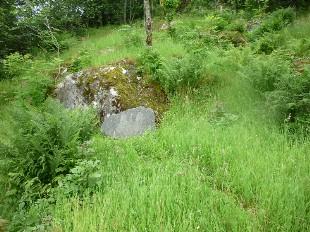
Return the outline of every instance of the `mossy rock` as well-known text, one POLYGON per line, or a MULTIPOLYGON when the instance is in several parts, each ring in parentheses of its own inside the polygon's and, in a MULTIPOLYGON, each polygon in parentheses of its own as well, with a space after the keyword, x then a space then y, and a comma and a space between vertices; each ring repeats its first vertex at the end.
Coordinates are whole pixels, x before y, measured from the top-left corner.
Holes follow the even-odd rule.
POLYGON ((92 106, 96 108, 102 120, 110 114, 120 112, 132 108, 142 106, 150 108, 155 111, 157 121, 159 121, 162 114, 167 108, 168 103, 167 96, 158 84, 145 77, 139 76, 137 72, 136 66, 134 61, 127 60, 123 60, 108 66, 84 70, 67 76, 64 81, 57 87, 56 94, 58 98, 62 102, 69 108, 92 106))

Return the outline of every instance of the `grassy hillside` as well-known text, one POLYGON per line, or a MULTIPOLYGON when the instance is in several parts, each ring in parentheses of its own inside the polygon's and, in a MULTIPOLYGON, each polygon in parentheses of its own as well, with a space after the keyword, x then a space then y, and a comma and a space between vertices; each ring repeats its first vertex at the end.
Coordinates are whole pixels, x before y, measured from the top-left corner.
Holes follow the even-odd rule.
MULTIPOLYGON (((249 19, 241 14, 209 12, 202 16, 180 16, 175 20, 173 36, 169 36, 167 31, 160 30, 161 22, 155 19, 154 50, 148 57, 143 44, 143 26, 140 22, 132 26, 110 27, 91 30, 84 38, 70 40, 70 47, 58 57, 51 55, 34 58, 17 79, 0 81, 1 128, 2 162, 5 167, 11 153, 22 154, 14 144, 19 143, 27 144, 29 138, 19 138, 16 128, 23 127, 15 121, 20 117, 26 123, 30 120, 36 121, 40 132, 47 136, 55 121, 61 121, 57 128, 68 132, 67 139, 75 127, 83 129, 83 134, 72 132, 78 139, 69 141, 60 154, 82 154, 76 166, 66 175, 59 175, 44 191, 38 190, 35 179, 25 187, 21 198, 15 198, 13 193, 1 195, 0 217, 10 220, 9 227, 11 231, 200 231, 309 231, 310 175, 309 153, 310 149, 309 125, 303 113, 294 123, 286 122, 291 112, 276 104, 289 104, 282 93, 310 83, 308 68, 306 62, 309 58, 310 15, 301 16, 291 23, 284 23, 272 30, 276 17, 269 19, 270 15, 264 15, 259 27, 251 31, 244 28, 249 19), (115 140, 102 136, 96 128, 88 132, 85 124, 91 121, 92 116, 86 115, 80 117, 63 109, 49 98, 46 103, 44 92, 48 95, 53 87, 60 79, 51 78, 60 65, 75 70, 108 64, 126 58, 139 61, 151 57, 149 63, 142 62, 146 72, 149 64, 160 63, 160 69, 150 73, 166 90, 169 96, 170 105, 156 131, 143 136, 124 140, 115 140), (296 82, 296 86, 284 88, 295 81, 282 81, 293 77, 304 78, 302 84, 296 82), (10 111, 19 104, 24 111, 10 111), (23 118, 26 111, 30 118, 23 118), (190 82, 195 77, 198 82, 190 82)), ((13 187, 8 185, 8 177, 2 172, 0 190, 7 193, 13 187)), ((33 152, 26 148, 25 156, 33 152)), ((36 126, 32 125, 28 126, 34 130, 36 126)), ((304 90, 305 98, 308 90, 304 90)))

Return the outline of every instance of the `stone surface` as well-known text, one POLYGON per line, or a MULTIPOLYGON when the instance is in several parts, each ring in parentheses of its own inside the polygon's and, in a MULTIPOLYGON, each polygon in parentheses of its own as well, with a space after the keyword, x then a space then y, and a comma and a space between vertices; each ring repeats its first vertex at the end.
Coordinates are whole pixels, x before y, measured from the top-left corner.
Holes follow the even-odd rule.
POLYGON ((77 83, 77 78, 79 75, 79 73, 75 74, 71 74, 66 77, 63 82, 58 85, 56 89, 56 94, 58 99, 63 103, 66 108, 70 108, 70 109, 78 107, 82 107, 87 106, 86 99, 84 98, 82 89, 78 88, 77 83))
POLYGON ((85 107, 92 107, 96 109, 101 120, 102 121, 111 114, 115 114, 126 110, 140 106, 144 106, 153 109, 157 117, 166 109, 167 103, 167 97, 159 85, 146 78, 140 76, 141 74, 137 72, 134 62, 127 60, 123 60, 123 61, 103 67, 89 69, 80 71, 66 76, 62 82, 57 87, 55 91, 56 98, 58 98, 64 105, 66 107, 71 109, 85 107))
POLYGON ((141 135, 147 131, 155 128, 155 114, 153 110, 149 108, 141 107, 130 109, 123 112, 117 114, 113 114, 107 117, 104 121, 102 125, 102 131, 105 135, 110 136, 114 138, 125 138, 134 136, 141 135))

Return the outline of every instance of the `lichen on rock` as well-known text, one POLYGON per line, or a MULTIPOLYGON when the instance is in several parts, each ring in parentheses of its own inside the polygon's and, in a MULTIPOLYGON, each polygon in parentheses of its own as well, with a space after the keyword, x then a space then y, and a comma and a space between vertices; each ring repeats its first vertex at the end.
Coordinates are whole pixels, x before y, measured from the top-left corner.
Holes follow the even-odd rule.
POLYGON ((91 106, 96 109, 102 121, 111 114, 118 113, 126 110, 132 108, 143 106, 153 109, 155 111, 157 122, 167 107, 167 97, 159 85, 148 78, 138 75, 136 66, 134 62, 129 60, 122 60, 122 61, 103 67, 88 69, 66 76, 62 82, 57 86, 55 93, 57 98, 68 108, 85 107, 91 106))

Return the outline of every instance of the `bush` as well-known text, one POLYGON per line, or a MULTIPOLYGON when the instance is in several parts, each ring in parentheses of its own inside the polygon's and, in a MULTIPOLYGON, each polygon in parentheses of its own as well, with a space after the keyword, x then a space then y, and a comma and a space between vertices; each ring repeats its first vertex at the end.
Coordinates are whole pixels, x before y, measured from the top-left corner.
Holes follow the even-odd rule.
POLYGON ((164 90, 168 93, 173 93, 184 88, 195 88, 199 87, 200 82, 206 77, 204 67, 205 58, 206 54, 204 49, 198 49, 191 52, 187 54, 183 57, 173 57, 169 59, 165 60, 161 58, 157 52, 151 49, 147 49, 140 57, 139 61, 141 68, 146 74, 150 75, 153 80, 159 83, 164 90))
POLYGON ((289 45, 295 53, 297 56, 301 56, 308 57, 310 56, 310 39, 308 38, 302 38, 304 39, 297 40, 293 40, 293 43, 289 44, 289 45))
POLYGON ((203 78, 203 60, 204 60, 202 55, 198 53, 191 53, 181 58, 177 58, 169 60, 164 62, 156 78, 167 93, 173 93, 178 90, 184 88, 197 88, 200 82, 203 78))
POLYGON ((41 199, 31 205, 30 209, 27 209, 23 207, 21 207, 15 212, 10 221, 8 227, 8 231, 20 231, 29 232, 33 231, 37 232, 42 231, 50 231, 51 229, 52 223, 51 210, 52 208, 50 203, 48 199, 41 199))
POLYGON ((282 60, 281 58, 272 55, 270 56, 260 56, 251 60, 248 60, 248 65, 243 69, 243 73, 245 77, 249 80, 258 91, 264 93, 264 92, 273 91, 276 89, 276 83, 284 76, 290 76, 291 71, 288 62, 282 60))
POLYGON ((310 127, 310 67, 308 66, 302 74, 293 74, 289 76, 287 75, 283 76, 277 81, 275 90, 267 94, 267 98, 270 103, 272 107, 279 115, 283 121, 288 122, 296 122, 304 126, 310 127))
POLYGON ((303 126, 309 127, 310 119, 310 71, 309 66, 301 73, 294 72, 291 67, 290 62, 279 56, 269 55, 271 56, 263 56, 252 60, 248 60, 249 64, 243 70, 244 75, 263 96, 265 97, 267 106, 279 122, 297 122, 303 126))
POLYGON ((211 16, 207 16, 205 20, 206 20, 206 22, 210 28, 210 29, 218 31, 222 31, 226 28, 227 28, 229 24, 229 20, 225 18, 220 15, 209 15, 211 16))
POLYGON ((68 68, 69 71, 73 72, 77 72, 86 67, 91 63, 91 56, 89 51, 85 49, 80 51, 79 51, 78 55, 72 60, 70 66, 68 68))
POLYGON ((1 125, 1 130, 5 138, 0 138, 0 141, 5 140, 7 144, 2 147, 0 159, 5 161, 1 169, 8 180, 8 185, 7 194, 20 198, 24 205, 36 199, 42 198, 57 176, 68 174, 70 169, 74 167, 78 159, 82 158, 83 154, 79 150, 79 145, 88 140, 95 130, 96 124, 96 118, 95 113, 86 110, 70 111, 65 109, 58 103, 49 99, 39 109, 35 109, 29 106, 21 106, 13 108, 1 125))
POLYGON ((56 177, 55 181, 57 182, 57 187, 55 191, 67 197, 75 195, 79 195, 82 197, 86 190, 92 190, 101 185, 102 181, 102 177, 99 170, 100 161, 96 160, 82 160, 77 162, 76 166, 71 169, 68 175, 56 177))
POLYGON ((255 40, 266 33, 271 32, 279 31, 280 30, 286 26, 294 21, 295 17, 296 17, 295 12, 292 8, 288 8, 284 9, 281 9, 274 12, 267 17, 258 28, 253 31, 250 35, 250 37, 254 40, 255 40))
POLYGON ((139 47, 143 45, 144 39, 138 27, 134 26, 126 25, 124 25, 118 30, 122 32, 123 39, 124 43, 126 46, 139 47))
POLYGON ((162 66, 162 60, 158 52, 151 48, 147 48, 138 58, 138 62, 140 66, 140 71, 141 71, 148 75, 152 75, 156 80, 158 72, 162 66))
POLYGON ((11 79, 19 76, 28 69, 32 62, 31 57, 29 54, 25 55, 21 55, 20 53, 16 52, 12 54, 5 57, 5 58, 2 62, 4 71, 2 79, 11 79))
POLYGON ((246 29, 246 25, 245 21, 239 20, 235 20, 237 21, 234 21, 227 26, 226 28, 229 30, 233 31, 237 31, 241 33, 244 33, 246 29))
POLYGON ((284 43, 285 38, 283 38, 283 36, 277 34, 267 33, 255 43, 255 47, 254 49, 257 53, 261 53, 269 55, 270 54, 275 50, 282 46, 284 43))

